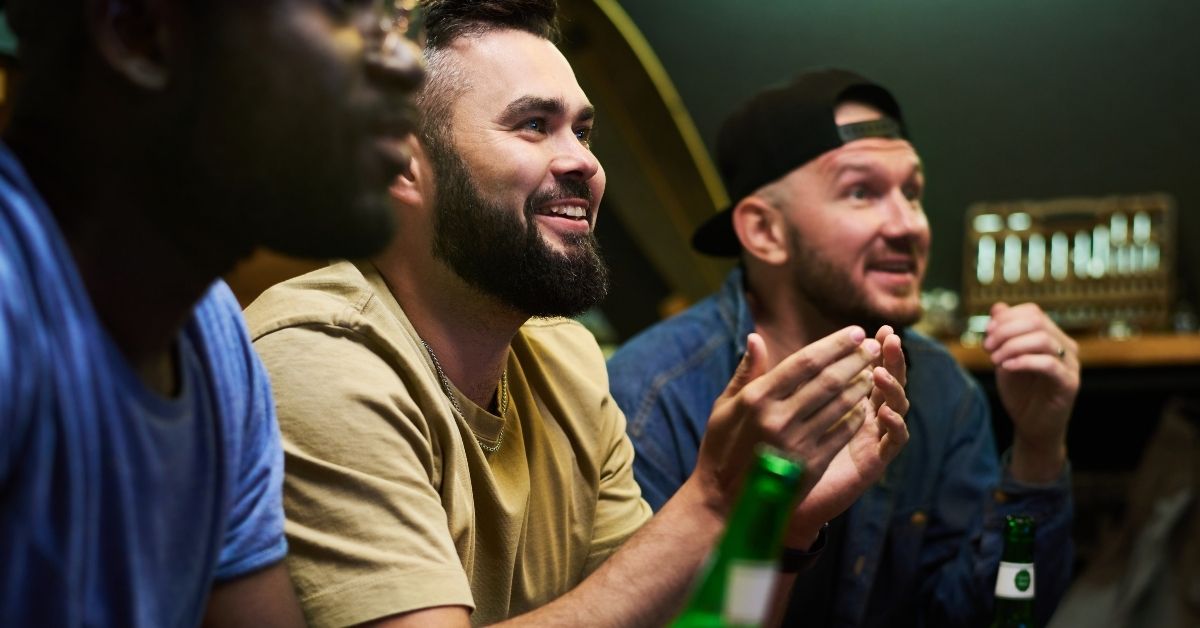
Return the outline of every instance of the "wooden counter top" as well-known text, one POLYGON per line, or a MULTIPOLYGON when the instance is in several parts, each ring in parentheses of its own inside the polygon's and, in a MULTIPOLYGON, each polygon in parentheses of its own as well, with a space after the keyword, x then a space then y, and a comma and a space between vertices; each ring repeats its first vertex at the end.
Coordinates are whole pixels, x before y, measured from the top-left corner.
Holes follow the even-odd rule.
MULTIPOLYGON (((1101 338, 1096 337, 1076 338, 1079 345, 1081 365, 1085 368, 1149 367, 1183 365, 1200 365, 1200 334, 1146 334, 1123 339, 1101 338)), ((955 340, 945 344, 957 360, 968 370, 979 371, 991 370, 992 365, 986 353, 979 346, 965 346, 955 340)))

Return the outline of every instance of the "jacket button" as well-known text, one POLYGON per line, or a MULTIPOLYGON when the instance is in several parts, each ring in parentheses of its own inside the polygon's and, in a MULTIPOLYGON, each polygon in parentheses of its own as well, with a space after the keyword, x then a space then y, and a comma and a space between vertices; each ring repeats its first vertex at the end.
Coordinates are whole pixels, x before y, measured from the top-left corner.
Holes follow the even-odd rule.
POLYGON ((922 526, 926 524, 928 517, 926 513, 922 511, 918 510, 913 513, 910 518, 910 523, 915 526, 922 526))
POLYGON ((1008 496, 1005 492, 1000 490, 996 490, 993 494, 994 501, 999 504, 1007 503, 1008 499, 1008 496))
POLYGON ((865 556, 860 555, 856 560, 854 564, 854 572, 855 576, 861 576, 865 566, 865 556))

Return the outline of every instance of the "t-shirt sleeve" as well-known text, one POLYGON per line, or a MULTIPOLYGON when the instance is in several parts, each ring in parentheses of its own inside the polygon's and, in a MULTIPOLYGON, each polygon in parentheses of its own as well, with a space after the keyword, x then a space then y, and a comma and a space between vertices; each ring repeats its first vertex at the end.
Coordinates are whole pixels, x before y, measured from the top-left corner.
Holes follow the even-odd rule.
POLYGON ((428 425, 405 386, 402 376, 358 335, 343 327, 315 325, 288 328, 259 337, 254 344, 272 376, 282 431, 287 468, 284 493, 290 551, 289 568, 309 621, 315 625, 350 625, 417 609, 447 605, 474 607, 469 585, 448 527, 447 516, 435 484, 441 472, 428 425))
POLYGON ((228 527, 216 576, 218 580, 230 579, 281 561, 287 553, 282 504, 283 455, 267 377, 256 358, 252 366, 250 414, 246 422, 228 527))
POLYGON ((606 456, 601 469, 600 482, 592 545, 587 562, 586 572, 592 572, 638 530, 653 515, 650 507, 641 496, 641 491, 633 475, 634 449, 626 433, 626 419, 611 396, 606 395, 601 403, 600 416, 602 420, 606 456))
POLYGON ((283 560, 287 552, 282 501, 283 461, 281 444, 267 374, 252 348, 236 300, 223 284, 217 284, 212 293, 214 309, 224 332, 219 336, 227 345, 214 347, 213 357, 220 376, 229 378, 234 372, 245 376, 225 381, 222 400, 226 405, 225 411, 236 419, 227 422, 223 438, 228 457, 225 462, 230 496, 227 525, 216 573, 217 581, 236 578, 283 560))

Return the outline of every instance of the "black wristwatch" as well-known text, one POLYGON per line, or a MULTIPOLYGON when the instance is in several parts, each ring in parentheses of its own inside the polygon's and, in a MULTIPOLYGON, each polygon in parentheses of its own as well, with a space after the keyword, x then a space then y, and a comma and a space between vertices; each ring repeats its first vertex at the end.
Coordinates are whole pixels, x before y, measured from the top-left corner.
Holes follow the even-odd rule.
POLYGON ((817 537, 807 550, 785 547, 780 562, 779 571, 788 574, 797 573, 811 567, 821 555, 827 543, 827 530, 829 526, 828 521, 820 529, 817 537))

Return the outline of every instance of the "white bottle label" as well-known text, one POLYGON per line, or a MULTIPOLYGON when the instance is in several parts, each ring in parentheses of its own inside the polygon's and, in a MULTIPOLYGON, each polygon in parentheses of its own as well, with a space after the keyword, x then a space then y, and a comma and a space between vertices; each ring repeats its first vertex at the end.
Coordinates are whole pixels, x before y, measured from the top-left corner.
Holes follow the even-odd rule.
POLYGON ((1035 591, 1034 570, 1034 565, 1030 563, 1014 563, 1001 561, 998 571, 995 592, 996 598, 1019 599, 1033 599, 1035 591))
POLYGON ((724 618, 726 622, 733 624, 758 625, 765 621, 778 573, 775 562, 743 561, 731 565, 725 600, 724 618))

